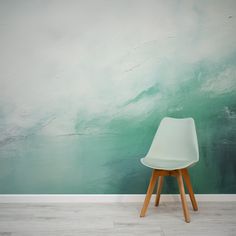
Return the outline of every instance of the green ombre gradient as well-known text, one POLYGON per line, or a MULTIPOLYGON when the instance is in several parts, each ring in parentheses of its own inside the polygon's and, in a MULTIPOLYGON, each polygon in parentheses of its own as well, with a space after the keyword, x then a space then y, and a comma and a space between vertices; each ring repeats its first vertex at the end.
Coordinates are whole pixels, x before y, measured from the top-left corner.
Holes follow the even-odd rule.
MULTIPOLYGON (((108 193, 112 194, 145 193, 150 176, 151 170, 141 165, 140 160, 147 152, 160 121, 164 116, 179 117, 191 117, 195 118, 200 152, 200 162, 190 169, 194 191, 198 193, 236 193, 236 48, 233 39, 223 37, 230 35, 236 37, 234 13, 236 9, 234 1, 216 2, 219 6, 212 10, 210 2, 191 1, 191 6, 186 6, 191 12, 186 13, 193 21, 191 27, 185 24, 186 20, 180 8, 176 8, 175 1, 167 2, 167 13, 175 12, 175 15, 169 14, 165 22, 155 23, 148 12, 159 7, 166 9, 162 2, 151 1, 149 6, 144 3, 138 8, 136 3, 114 2, 110 5, 100 9, 102 15, 108 14, 104 21, 95 17, 94 22, 101 20, 98 29, 92 24, 80 32, 78 28, 83 26, 70 5, 65 14, 71 11, 75 18, 65 19, 60 27, 48 16, 52 14, 49 9, 60 19, 59 9, 64 9, 64 6, 44 5, 35 14, 25 15, 36 24, 25 31, 30 34, 39 31, 34 47, 18 45, 12 49, 21 54, 21 46, 27 49, 22 63, 19 56, 17 61, 13 61, 14 67, 9 65, 9 70, 2 66, 1 72, 0 118, 0 194, 85 193, 108 193), (140 17, 151 24, 148 32, 146 23, 137 34, 140 25, 140 17), (149 33, 158 38, 146 40, 144 35, 149 33), (211 41, 212 34, 220 35, 216 41, 211 41), (95 39, 96 30, 104 35, 95 39), (46 16, 47 21, 41 23, 40 16, 46 16), (74 21, 78 22, 78 27, 69 27, 74 21), (113 14, 122 15, 122 19, 113 18, 113 14), (111 42, 111 48, 102 41, 111 42), (161 37, 154 35, 159 29, 161 37), (215 21, 222 22, 220 29, 215 21), (142 13, 145 5, 147 14, 142 13), (130 17, 135 12, 133 21, 130 17), (178 22, 172 29, 173 22, 178 22), (183 36, 183 31, 190 34, 183 36)), ((2 42, 2 48, 9 48, 1 56, 1 62, 11 63, 10 49, 15 43, 14 33, 21 35, 16 22, 12 22, 4 13, 2 18, 11 30, 1 27, 1 33, 8 40, 2 42)), ((164 185, 164 193, 172 193, 177 191, 177 184, 169 176, 164 185)), ((13 5, 5 5, 1 2, 3 9, 16 9, 13 5)), ((92 11, 90 6, 84 6, 84 11, 92 11)), ((90 17, 96 16, 103 17, 100 14, 92 12, 90 17)), ((30 4, 29 8, 33 13, 36 6, 30 4)), ((178 1, 183 7, 188 2, 178 1)), ((28 44, 33 39, 27 38, 28 44)), ((75 9, 81 9, 76 4, 75 9)), ((19 9, 23 15, 24 9, 19 9)), ((85 1, 80 3, 82 7, 85 1)))

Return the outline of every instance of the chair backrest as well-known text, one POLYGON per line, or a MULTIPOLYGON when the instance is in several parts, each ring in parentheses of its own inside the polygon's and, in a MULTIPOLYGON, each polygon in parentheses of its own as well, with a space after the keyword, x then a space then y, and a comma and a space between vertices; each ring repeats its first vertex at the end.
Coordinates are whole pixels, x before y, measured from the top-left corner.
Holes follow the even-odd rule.
POLYGON ((196 162, 199 160, 199 154, 197 137, 196 133, 195 124, 193 118, 183 118, 179 119, 175 118, 166 117, 163 118, 155 135, 152 143, 148 153, 145 158, 175 160, 190 160, 196 162))

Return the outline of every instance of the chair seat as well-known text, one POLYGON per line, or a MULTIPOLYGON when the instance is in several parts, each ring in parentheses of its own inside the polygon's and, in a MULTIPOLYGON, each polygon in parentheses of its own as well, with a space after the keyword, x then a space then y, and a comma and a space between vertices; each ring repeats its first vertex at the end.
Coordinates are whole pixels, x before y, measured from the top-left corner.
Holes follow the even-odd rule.
POLYGON ((146 166, 154 169, 167 170, 172 170, 185 168, 190 166, 195 163, 194 161, 186 160, 172 160, 162 159, 142 158, 141 161, 142 164, 146 166))

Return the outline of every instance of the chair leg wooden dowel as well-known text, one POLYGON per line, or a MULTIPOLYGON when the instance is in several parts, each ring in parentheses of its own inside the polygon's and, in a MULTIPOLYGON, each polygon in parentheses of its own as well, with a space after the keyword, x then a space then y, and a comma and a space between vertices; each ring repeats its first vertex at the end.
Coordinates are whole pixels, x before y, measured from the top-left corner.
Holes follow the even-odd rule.
POLYGON ((158 206, 159 205, 160 197, 162 189, 163 184, 164 176, 159 176, 158 181, 157 191, 155 201, 155 206, 158 206))
POLYGON ((198 206, 196 201, 192 187, 190 178, 187 168, 182 170, 182 174, 184 178, 188 191, 192 205, 194 211, 197 211, 198 210, 198 206))
POLYGON ((185 193, 183 181, 181 172, 182 171, 178 170, 177 179, 178 184, 181 197, 183 211, 185 219, 185 220, 188 224, 190 222, 190 218, 187 204, 185 193))
POLYGON ((144 217, 146 213, 147 208, 148 206, 153 192, 157 178, 158 177, 157 172, 156 170, 153 170, 149 185, 146 195, 142 209, 140 215, 140 217, 144 217))

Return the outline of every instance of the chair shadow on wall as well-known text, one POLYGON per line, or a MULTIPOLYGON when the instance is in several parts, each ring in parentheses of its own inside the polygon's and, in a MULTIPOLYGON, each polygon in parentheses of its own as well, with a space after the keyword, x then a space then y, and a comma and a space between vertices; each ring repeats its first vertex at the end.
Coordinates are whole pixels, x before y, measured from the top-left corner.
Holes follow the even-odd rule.
POLYGON ((194 194, 188 169, 199 160, 199 155, 198 144, 194 120, 191 118, 185 118, 179 119, 166 117, 163 118, 155 135, 150 148, 146 156, 141 159, 142 164, 153 169, 145 199, 140 215, 140 217, 144 217, 146 213, 154 188, 157 182, 157 189, 155 202, 155 206, 159 205, 161 193, 165 176, 175 176, 177 179, 185 221, 188 223, 190 222, 190 217, 187 205, 183 179, 184 179, 190 198, 194 212, 198 210, 198 206, 194 194))

